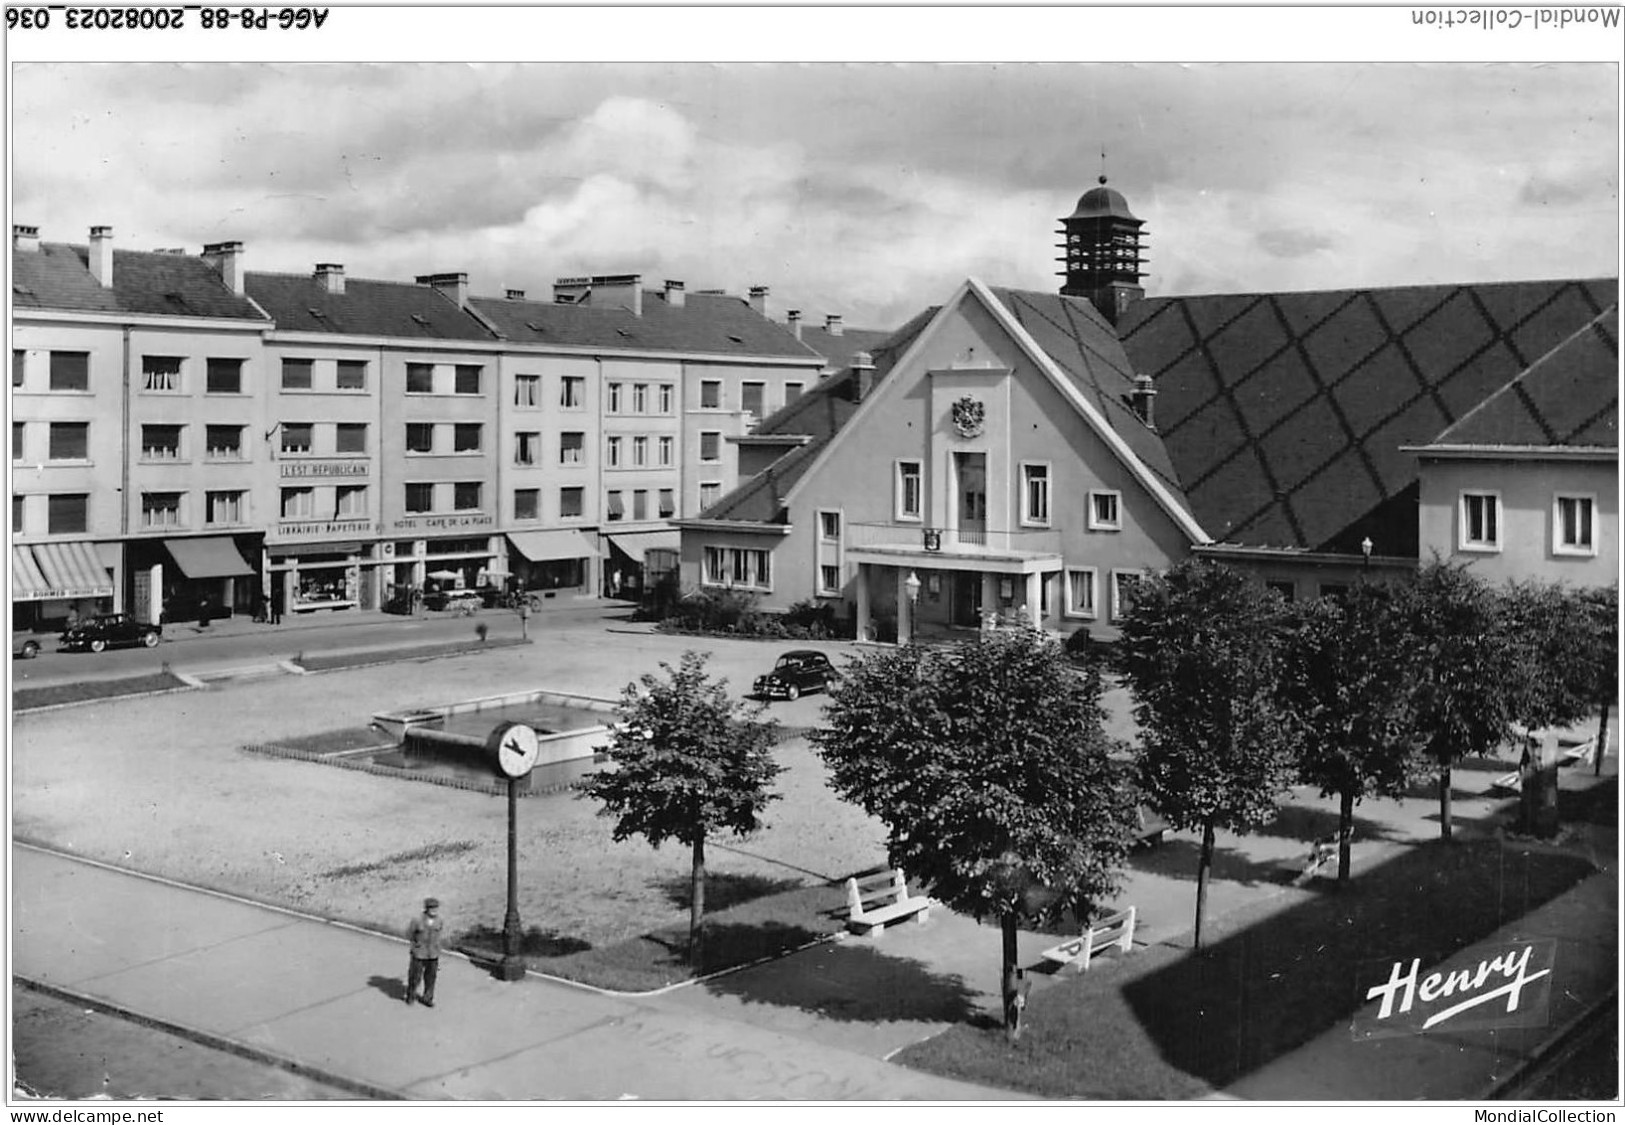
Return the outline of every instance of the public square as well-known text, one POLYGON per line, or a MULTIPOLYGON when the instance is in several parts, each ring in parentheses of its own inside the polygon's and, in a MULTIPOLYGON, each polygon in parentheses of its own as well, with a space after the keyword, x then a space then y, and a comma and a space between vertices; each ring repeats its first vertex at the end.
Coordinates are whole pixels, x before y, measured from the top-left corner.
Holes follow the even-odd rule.
MULTIPOLYGON (((492 796, 244 752, 240 747, 364 725, 372 712, 545 688, 613 699, 628 680, 695 648, 738 694, 784 644, 656 634, 615 605, 536 616, 526 644, 434 660, 407 660, 316 675, 266 674, 269 659, 315 648, 326 629, 235 625, 266 659, 210 657, 199 632, 171 639, 157 653, 174 671, 211 680, 204 689, 17 715, 14 762, 15 972, 19 978, 261 1057, 274 1064, 235 1096, 285 1098, 291 1062, 354 1096, 476 1099, 763 1098, 955 1100, 1018 1094, 941 1079, 886 1060, 954 1024, 990 1018, 998 1009, 996 929, 934 909, 927 924, 895 926, 882 941, 826 941, 763 966, 646 996, 613 996, 536 977, 506 985, 475 964, 452 959, 437 1011, 405 1013, 399 1001, 406 952, 397 935, 428 893, 441 898, 450 931, 501 924, 504 902, 504 802, 492 796), (135 916, 153 923, 135 952, 108 961, 108 935, 135 916), (163 879, 163 884, 72 863, 65 855, 163 879)), ((526 925, 578 944, 603 947, 686 921, 687 851, 611 841, 611 823, 565 792, 520 802, 520 909, 526 925)), ((711 845, 710 878, 775 890, 826 884, 885 864, 883 827, 825 789, 823 768, 803 737, 789 737, 775 752, 785 771, 764 832, 711 845)), ((1295 886, 1269 872, 1298 858, 1332 806, 1299 790, 1277 829, 1247 838, 1222 838, 1209 905, 1217 934, 1314 900, 1324 885, 1295 886)), ((1188 1096, 1283 1098, 1467 1097, 1506 1073, 1519 1050, 1507 1038, 1481 1057, 1451 1048, 1457 1067, 1418 1064, 1410 1094, 1392 1088, 1393 1062, 1328 1083, 1326 1068, 1293 1065, 1318 1039, 1222 1091, 1192 1080, 1188 1096)), ((1194 842, 1177 835, 1133 858, 1118 904, 1137 907, 1136 954, 1104 960, 1090 973, 1129 974, 1144 949, 1188 946, 1194 887, 1194 842)), ((1424 797, 1360 806, 1356 876, 1437 835, 1435 802, 1424 797)), ((1613 891, 1617 829, 1582 824, 1563 843, 1605 872, 1551 903, 1591 927, 1613 925, 1613 913, 1572 896, 1613 891)), ((1502 825, 1510 802, 1490 789, 1491 769, 1458 770, 1456 814, 1462 839, 1491 835, 1502 825)), ((1607 948, 1592 983, 1606 991, 1618 975, 1612 935, 1575 933, 1571 918, 1562 937, 1572 948, 1607 948)), ((367 643, 383 649, 424 637, 421 624, 377 618, 367 643)), ((815 726, 824 700, 817 694, 771 708, 787 728, 815 726)), ((516 617, 482 614, 492 642, 519 638, 516 617)), ((1053 937, 1022 933, 1021 960, 1030 966, 1053 937)), ((1126 697, 1112 692, 1112 734, 1129 735, 1126 697)), ((1589 784, 1589 769, 1565 771, 1565 786, 1589 784)), ((1554 1005, 1554 1026, 1587 1007, 1554 1005)), ((838 665, 856 647, 823 644, 838 665)), ((1348 1051, 1346 1026, 1323 1037, 1348 1051)), ((1040 989, 1064 979, 1034 974, 1040 989)))

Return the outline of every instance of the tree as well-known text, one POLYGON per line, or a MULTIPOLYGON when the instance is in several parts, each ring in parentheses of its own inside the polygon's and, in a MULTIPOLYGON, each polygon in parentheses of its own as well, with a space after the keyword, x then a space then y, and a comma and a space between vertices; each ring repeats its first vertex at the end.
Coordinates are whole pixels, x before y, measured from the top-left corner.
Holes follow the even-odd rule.
POLYGON ((1617 585, 1595 587, 1580 592, 1588 611, 1590 640, 1583 658, 1588 671, 1593 706, 1601 710, 1594 761, 1594 776, 1600 776, 1607 741, 1609 713, 1618 696, 1618 635, 1619 613, 1617 585))
POLYGON ((1134 801, 1110 763, 1111 744, 1103 732, 1099 670, 1077 673, 1056 643, 1029 629, 993 633, 948 647, 906 647, 878 651, 849 666, 826 708, 828 727, 812 736, 832 774, 832 787, 888 826, 888 860, 922 883, 933 896, 961 914, 1000 918, 1007 1030, 1016 1030, 1010 991, 1015 986, 1017 925, 1022 918, 1055 918, 1069 905, 1083 918, 1114 892, 1135 818, 1134 801))
POLYGON ((777 723, 760 719, 763 708, 728 699, 725 681, 710 681, 705 672, 705 656, 685 651, 677 668, 663 662, 664 680, 648 673, 622 691, 620 716, 607 751, 615 769, 589 773, 583 791, 601 803, 600 815, 618 817, 613 836, 618 842, 640 834, 656 849, 669 838, 690 847, 692 855, 689 962, 700 965, 705 893, 705 843, 707 836, 725 831, 741 836, 757 830, 765 805, 779 797, 767 788, 781 769, 771 756, 777 723))
POLYGON ((1297 604, 1283 665, 1283 696, 1291 710, 1299 744, 1297 767, 1301 779, 1320 788, 1321 794, 1339 796, 1339 883, 1349 878, 1350 840, 1355 805, 1368 796, 1402 797, 1419 765, 1413 743, 1410 688, 1414 675, 1402 592, 1389 584, 1360 583, 1340 599, 1320 598, 1297 604))
POLYGON ((1252 578, 1222 565, 1194 558, 1136 584, 1132 606, 1121 626, 1118 661, 1133 694, 1141 736, 1138 762, 1140 779, 1150 799, 1173 828, 1201 830, 1194 945, 1201 947, 1208 883, 1217 829, 1244 833, 1270 820, 1287 785, 1291 761, 1291 720, 1277 693, 1280 654, 1287 624, 1285 601, 1252 578))
POLYGON ((1518 648, 1507 628, 1503 598, 1463 566, 1434 559, 1424 566, 1406 590, 1406 614, 1417 661, 1413 695, 1416 728, 1426 753, 1439 770, 1441 838, 1451 839, 1451 766, 1469 754, 1488 755, 1512 736, 1511 724, 1518 704, 1520 664, 1518 648))

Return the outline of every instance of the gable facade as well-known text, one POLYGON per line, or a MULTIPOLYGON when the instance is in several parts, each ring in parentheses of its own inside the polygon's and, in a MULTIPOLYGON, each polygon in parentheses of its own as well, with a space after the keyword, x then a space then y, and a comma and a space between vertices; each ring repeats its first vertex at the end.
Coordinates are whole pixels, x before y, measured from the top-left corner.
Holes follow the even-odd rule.
MULTIPOLYGON (((771 610, 814 599, 855 620, 860 635, 905 638, 1021 617, 1052 630, 1110 636, 1134 575, 1169 565, 1187 553, 1196 530, 1173 496, 1158 497, 1151 484, 1169 487, 1123 453, 1124 443, 1108 425, 1089 419, 1075 389, 1046 366, 1049 358, 1021 339, 1007 306, 991 291, 971 281, 936 316, 884 377, 865 391, 862 371, 830 391, 858 399, 855 411, 774 503, 763 505, 761 495, 738 498, 754 519, 709 518, 684 523, 682 567, 685 586, 749 588, 771 610)), ((751 485, 759 493, 772 487, 765 473, 751 485)))

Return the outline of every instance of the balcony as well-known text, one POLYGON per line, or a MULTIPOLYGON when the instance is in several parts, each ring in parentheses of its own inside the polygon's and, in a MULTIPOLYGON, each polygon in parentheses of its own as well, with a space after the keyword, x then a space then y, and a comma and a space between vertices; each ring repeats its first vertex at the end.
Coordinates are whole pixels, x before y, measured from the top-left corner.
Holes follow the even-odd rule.
POLYGON ((850 523, 845 527, 847 559, 858 562, 952 569, 967 567, 997 571, 1024 572, 1030 569, 1051 569, 1038 564, 1060 564, 1061 534, 1054 529, 956 529, 901 523, 874 524, 850 523))

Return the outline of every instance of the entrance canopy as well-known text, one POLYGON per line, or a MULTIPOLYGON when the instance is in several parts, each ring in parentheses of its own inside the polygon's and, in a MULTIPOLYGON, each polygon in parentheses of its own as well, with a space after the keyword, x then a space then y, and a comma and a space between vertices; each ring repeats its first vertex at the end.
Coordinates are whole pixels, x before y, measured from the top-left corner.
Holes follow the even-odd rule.
POLYGON ((531 562, 541 562, 599 556, 597 544, 579 529, 557 529, 507 533, 507 537, 515 549, 531 562))
POLYGON ((106 597, 114 594, 114 587, 94 545, 85 541, 14 547, 12 553, 13 601, 26 601, 87 597, 106 597))
POLYGON ((650 549, 678 550, 680 545, 680 532, 676 529, 662 529, 652 531, 616 534, 609 537, 611 543, 635 563, 644 564, 645 554, 650 549))
POLYGON ((176 564, 187 579, 198 579, 251 576, 256 572, 243 560, 230 537, 215 537, 211 538, 165 540, 165 546, 176 564))

